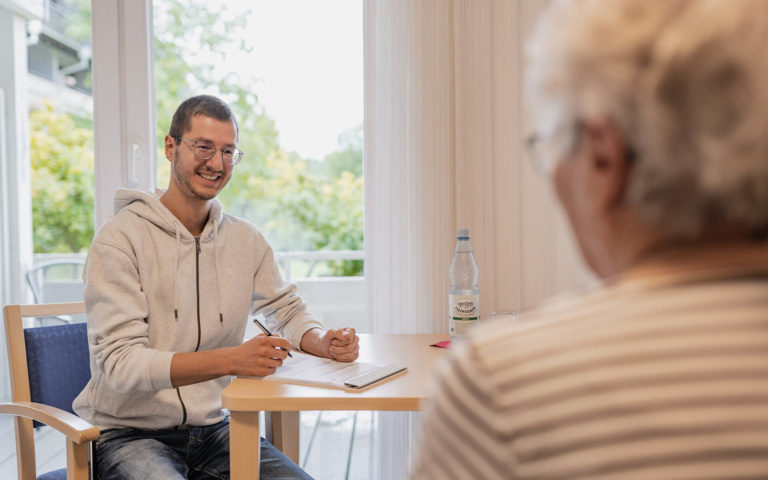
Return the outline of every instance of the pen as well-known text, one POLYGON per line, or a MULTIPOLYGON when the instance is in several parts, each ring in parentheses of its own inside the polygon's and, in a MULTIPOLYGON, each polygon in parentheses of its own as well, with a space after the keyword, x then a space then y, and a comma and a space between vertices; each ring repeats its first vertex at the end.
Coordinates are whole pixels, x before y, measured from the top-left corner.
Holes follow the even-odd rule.
MULTIPOLYGON (((253 320, 266 336, 273 336, 273 335, 257 318, 253 318, 253 320)), ((292 358, 291 352, 287 351, 287 355, 292 358)))

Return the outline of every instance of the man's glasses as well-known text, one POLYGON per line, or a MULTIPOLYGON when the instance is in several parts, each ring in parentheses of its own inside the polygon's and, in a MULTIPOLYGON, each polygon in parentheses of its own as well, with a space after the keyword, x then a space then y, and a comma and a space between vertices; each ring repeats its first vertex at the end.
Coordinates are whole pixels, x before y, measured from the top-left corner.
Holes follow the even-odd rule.
POLYGON ((184 140, 192 143, 195 156, 201 160, 210 160, 215 155, 217 151, 221 151, 223 163, 229 165, 235 165, 239 163, 244 153, 239 149, 232 147, 228 147, 217 149, 207 142, 189 139, 178 136, 173 136, 177 141, 184 140))

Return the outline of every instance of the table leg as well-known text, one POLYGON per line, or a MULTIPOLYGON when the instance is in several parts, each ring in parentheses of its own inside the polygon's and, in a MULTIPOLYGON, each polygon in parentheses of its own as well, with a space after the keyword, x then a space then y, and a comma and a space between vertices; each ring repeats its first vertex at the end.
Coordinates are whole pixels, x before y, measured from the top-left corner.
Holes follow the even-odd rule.
POLYGON ((247 412, 230 411, 230 480, 258 480, 259 476, 260 452, 259 417, 259 411, 247 412))
POLYGON ((299 442, 300 420, 300 412, 296 411, 285 411, 281 412, 271 412, 272 421, 273 445, 281 451, 299 466, 299 442))

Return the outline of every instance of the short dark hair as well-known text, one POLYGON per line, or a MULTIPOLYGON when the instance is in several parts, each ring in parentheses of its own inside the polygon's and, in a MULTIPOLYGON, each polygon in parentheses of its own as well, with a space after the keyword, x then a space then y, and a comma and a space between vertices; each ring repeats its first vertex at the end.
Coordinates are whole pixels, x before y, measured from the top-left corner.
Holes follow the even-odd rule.
POLYGON ((201 115, 223 121, 232 121, 236 130, 236 136, 239 140, 239 126, 234 113, 227 103, 217 97, 210 95, 198 95, 189 98, 180 104, 173 116, 169 131, 169 136, 174 137, 182 137, 191 127, 191 119, 197 115, 201 115))

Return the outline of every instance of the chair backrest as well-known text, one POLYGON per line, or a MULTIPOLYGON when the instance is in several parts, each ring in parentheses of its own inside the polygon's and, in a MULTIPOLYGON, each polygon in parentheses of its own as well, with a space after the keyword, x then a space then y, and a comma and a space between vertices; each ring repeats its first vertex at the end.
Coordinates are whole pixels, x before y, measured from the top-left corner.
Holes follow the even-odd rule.
POLYGON ((24 334, 30 392, 30 401, 50 405, 74 414, 72 407, 72 401, 82 390, 90 379, 89 358, 86 323, 75 323, 55 326, 29 328, 25 329, 24 334))
POLYGON ((71 402, 82 389, 90 378, 88 343, 85 323, 29 328, 23 329, 23 318, 85 313, 84 305, 81 301, 72 303, 31 305, 10 305, 5 308, 6 336, 8 344, 12 385, 13 401, 30 401, 48 404, 72 412, 71 402))
MULTIPOLYGON (((80 323, 40 327, 24 328, 23 318, 81 314, 86 311, 83 302, 70 303, 30 305, 10 305, 5 307, 4 312, 12 391, 12 401, 17 402, 35 402, 54 406, 72 413, 72 403, 90 378, 90 368, 86 324, 80 323)), ((17 424, 17 454, 21 463, 34 465, 34 445, 33 422, 22 418, 17 424)))

